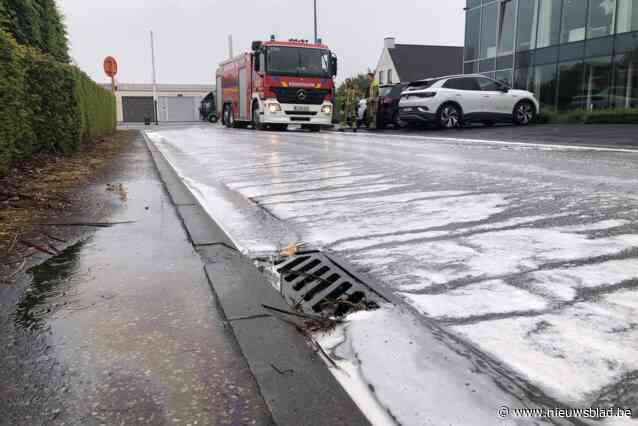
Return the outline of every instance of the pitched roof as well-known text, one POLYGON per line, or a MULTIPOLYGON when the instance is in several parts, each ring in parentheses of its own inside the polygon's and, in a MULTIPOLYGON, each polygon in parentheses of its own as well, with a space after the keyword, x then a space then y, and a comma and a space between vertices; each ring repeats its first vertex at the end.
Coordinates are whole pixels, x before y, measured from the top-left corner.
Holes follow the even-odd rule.
POLYGON ((407 82, 421 79, 454 74, 462 74, 463 70, 463 47, 449 46, 439 46, 396 44, 395 48, 388 49, 397 71, 402 82, 407 82))

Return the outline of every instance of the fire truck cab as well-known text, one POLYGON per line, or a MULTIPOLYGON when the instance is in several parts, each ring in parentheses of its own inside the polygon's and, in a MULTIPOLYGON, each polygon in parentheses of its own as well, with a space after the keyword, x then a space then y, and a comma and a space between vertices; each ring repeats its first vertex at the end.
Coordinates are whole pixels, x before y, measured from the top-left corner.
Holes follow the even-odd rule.
POLYGON ((333 77, 337 75, 337 57, 330 52, 329 48, 321 43, 313 44, 300 40, 275 41, 273 36, 270 41, 263 42, 259 41, 253 42, 251 52, 242 54, 220 64, 216 74, 218 115, 227 127, 246 127, 251 124, 254 129, 261 130, 268 128, 281 130, 285 129, 291 124, 297 124, 311 131, 319 131, 322 127, 331 125, 333 113, 333 101, 335 93, 333 77))

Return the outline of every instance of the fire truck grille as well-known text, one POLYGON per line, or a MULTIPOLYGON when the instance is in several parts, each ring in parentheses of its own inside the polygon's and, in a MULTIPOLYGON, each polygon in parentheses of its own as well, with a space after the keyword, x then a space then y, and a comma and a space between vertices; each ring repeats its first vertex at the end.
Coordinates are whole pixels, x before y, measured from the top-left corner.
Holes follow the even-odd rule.
POLYGON ((272 91, 276 94, 278 102, 285 104, 300 104, 321 105, 326 97, 329 93, 329 90, 323 89, 288 88, 280 87, 278 88, 273 88, 272 91))

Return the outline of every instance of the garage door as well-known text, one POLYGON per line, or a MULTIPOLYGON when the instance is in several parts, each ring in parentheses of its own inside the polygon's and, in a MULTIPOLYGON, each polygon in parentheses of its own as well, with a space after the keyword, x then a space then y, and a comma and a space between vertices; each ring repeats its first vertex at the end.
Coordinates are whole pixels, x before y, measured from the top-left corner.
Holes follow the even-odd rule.
POLYGON ((146 116, 152 120, 153 116, 153 97, 122 97, 123 117, 123 122, 144 122, 146 116))
POLYGON ((198 109, 199 105, 199 101, 194 97, 159 97, 160 113, 160 121, 166 121, 179 122, 198 121, 199 117, 199 113, 198 109))

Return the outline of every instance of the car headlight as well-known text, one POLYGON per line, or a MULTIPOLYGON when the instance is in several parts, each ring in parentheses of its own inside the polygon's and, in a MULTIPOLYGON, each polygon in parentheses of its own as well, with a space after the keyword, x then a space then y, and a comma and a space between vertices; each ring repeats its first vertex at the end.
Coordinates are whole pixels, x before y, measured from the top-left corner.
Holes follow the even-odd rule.
POLYGON ((281 111, 281 106, 277 103, 272 103, 268 104, 268 109, 270 113, 275 113, 281 111))
POLYGON ((332 114, 333 109, 332 105, 325 105, 321 108, 321 112, 325 114, 332 114))

